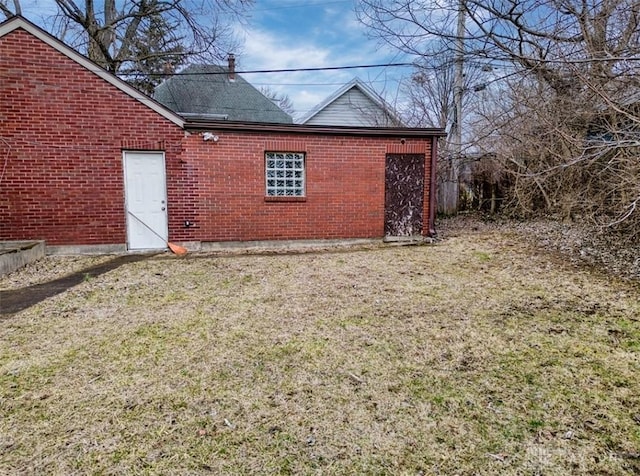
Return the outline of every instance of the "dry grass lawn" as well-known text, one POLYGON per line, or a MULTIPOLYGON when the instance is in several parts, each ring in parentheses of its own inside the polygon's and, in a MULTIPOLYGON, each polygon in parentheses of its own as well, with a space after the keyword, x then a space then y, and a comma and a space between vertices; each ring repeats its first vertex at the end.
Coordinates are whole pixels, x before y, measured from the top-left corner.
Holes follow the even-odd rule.
MULTIPOLYGON (((637 474, 640 470, 640 308, 638 287, 585 268, 565 266, 557 257, 538 253, 514 233, 492 231, 462 233, 435 245, 282 255, 155 257, 103 274, 28 309, 0 319, 0 474, 315 474, 498 475, 637 474)), ((49 258, 0 280, 0 289, 11 289, 49 279, 65 267, 77 269, 96 263, 96 258, 49 258)))

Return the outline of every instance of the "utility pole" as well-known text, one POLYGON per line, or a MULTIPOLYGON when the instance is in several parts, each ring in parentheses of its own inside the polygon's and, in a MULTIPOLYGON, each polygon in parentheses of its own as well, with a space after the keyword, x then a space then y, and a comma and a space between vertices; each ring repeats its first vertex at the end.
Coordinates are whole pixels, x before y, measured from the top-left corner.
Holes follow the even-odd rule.
POLYGON ((459 193, 459 179, 462 160, 462 136, 463 114, 462 106, 464 89, 465 20, 465 0, 458 0, 457 31, 455 45, 455 56, 454 87, 453 91, 454 99, 454 118, 452 130, 452 151, 453 155, 451 160, 449 178, 453 189, 451 194, 454 201, 452 208, 458 211, 459 193))
POLYGON ((462 113, 462 101, 464 85, 464 60, 465 46, 464 42, 465 30, 465 0, 459 0, 458 7, 457 26, 457 30, 455 46, 455 65, 454 88, 454 112, 455 116, 453 136, 455 154, 459 157, 462 151, 462 124, 463 120, 462 113))

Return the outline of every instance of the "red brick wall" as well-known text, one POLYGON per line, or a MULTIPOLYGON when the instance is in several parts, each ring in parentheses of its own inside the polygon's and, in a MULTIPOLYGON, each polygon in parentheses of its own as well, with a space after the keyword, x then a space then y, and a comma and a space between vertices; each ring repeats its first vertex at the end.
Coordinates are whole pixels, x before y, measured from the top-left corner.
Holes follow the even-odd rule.
MULTIPOLYGON (((426 157, 425 197, 429 196, 430 153, 431 139, 408 139, 402 145, 399 138, 354 137, 305 134, 270 134, 211 131, 220 137, 218 142, 204 141, 201 134, 195 132, 186 141, 184 160, 199 184, 193 204, 194 215, 184 218, 195 221, 197 227, 191 228, 191 239, 205 241, 287 239, 316 239, 382 237, 384 232, 385 157, 387 153, 424 153, 426 157), (306 152, 306 199, 302 202, 272 202, 265 198, 265 151, 306 152)), ((424 234, 428 232, 428 202, 426 198, 424 234)))
POLYGON ((170 227, 182 230, 176 221, 186 211, 180 208, 192 199, 182 194, 181 190, 190 188, 179 159, 183 132, 180 128, 28 33, 18 29, 0 38, 0 239, 45 239, 48 244, 121 244, 126 242, 122 160, 122 149, 166 150, 168 200, 177 214, 170 227))

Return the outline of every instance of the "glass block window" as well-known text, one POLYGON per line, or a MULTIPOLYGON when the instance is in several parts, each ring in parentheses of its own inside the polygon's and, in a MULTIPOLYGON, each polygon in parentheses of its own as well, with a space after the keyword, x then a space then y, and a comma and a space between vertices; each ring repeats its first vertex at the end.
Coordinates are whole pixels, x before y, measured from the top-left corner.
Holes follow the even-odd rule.
POLYGON ((281 152, 268 152, 265 154, 266 166, 266 196, 301 197, 305 196, 305 177, 304 173, 305 161, 305 153, 281 152))

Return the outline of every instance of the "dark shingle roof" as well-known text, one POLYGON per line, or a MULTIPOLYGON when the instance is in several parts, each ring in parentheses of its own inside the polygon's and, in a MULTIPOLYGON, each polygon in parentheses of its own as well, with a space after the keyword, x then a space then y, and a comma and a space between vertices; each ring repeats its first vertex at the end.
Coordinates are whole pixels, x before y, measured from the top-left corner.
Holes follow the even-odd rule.
POLYGON ((283 111, 253 86, 236 73, 235 80, 230 80, 227 68, 216 65, 190 65, 179 74, 167 79, 156 88, 153 98, 175 112, 189 118, 197 117, 225 119, 231 121, 259 122, 268 123, 292 123, 292 117, 283 111))

